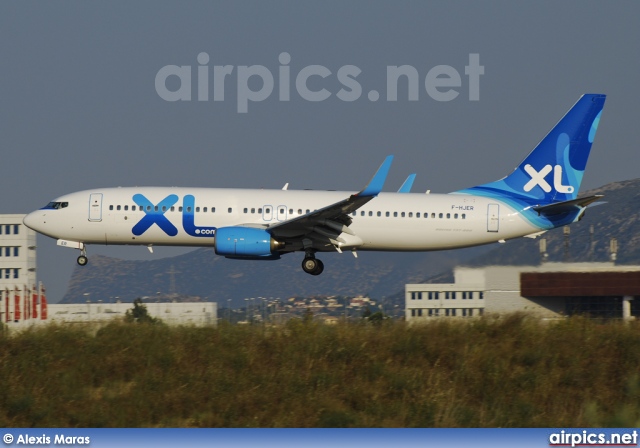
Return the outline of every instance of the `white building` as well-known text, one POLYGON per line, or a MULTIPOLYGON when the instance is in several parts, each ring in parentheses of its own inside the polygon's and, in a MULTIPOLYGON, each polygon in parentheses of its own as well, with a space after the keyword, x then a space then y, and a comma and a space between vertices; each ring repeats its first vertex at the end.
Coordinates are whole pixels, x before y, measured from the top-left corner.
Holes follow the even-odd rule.
POLYGON ((5 214, 0 216, 0 287, 3 291, 8 288, 12 290, 17 287, 22 288, 24 284, 31 288, 36 282, 36 233, 24 225, 22 221, 25 215, 21 214, 5 214))
POLYGON ((405 315, 408 323, 439 317, 470 317, 523 311, 544 318, 551 318, 578 313, 587 313, 594 316, 628 318, 638 313, 633 297, 640 296, 640 270, 640 266, 617 266, 612 263, 544 263, 538 266, 491 266, 479 268, 458 267, 454 269, 454 284, 405 284, 405 315), (585 286, 589 278, 594 284, 585 286), (532 292, 523 294, 524 289, 532 292), (563 278, 559 282, 558 275, 563 278))
MULTIPOLYGON (((95 303, 90 302, 82 304, 48 304, 48 321, 60 323, 102 323, 117 318, 123 318, 127 311, 134 308, 133 303, 95 303)), ((167 302, 165 303, 144 303, 150 316, 161 319, 165 323, 169 325, 181 325, 208 326, 217 324, 217 302, 167 302)))

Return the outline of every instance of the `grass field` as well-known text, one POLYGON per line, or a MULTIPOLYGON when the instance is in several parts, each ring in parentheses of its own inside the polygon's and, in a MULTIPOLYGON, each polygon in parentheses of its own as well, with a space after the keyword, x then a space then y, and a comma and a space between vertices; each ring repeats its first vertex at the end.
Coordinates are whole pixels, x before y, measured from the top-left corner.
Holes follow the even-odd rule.
POLYGON ((523 427, 640 426, 640 324, 602 323, 577 318, 545 324, 518 314, 500 319, 438 321, 413 328, 401 322, 328 326, 312 322, 292 321, 281 327, 221 325, 217 328, 168 327, 163 325, 115 323, 96 330, 50 325, 11 336, 0 335, 0 425, 7 427, 445 427, 523 427))

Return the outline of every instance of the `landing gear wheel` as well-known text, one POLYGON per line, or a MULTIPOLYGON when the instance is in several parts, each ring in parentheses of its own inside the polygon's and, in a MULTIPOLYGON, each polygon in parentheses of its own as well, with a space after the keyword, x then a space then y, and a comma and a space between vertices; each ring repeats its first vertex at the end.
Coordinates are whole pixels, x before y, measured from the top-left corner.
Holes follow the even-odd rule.
POLYGON ((80 255, 77 259, 77 261, 78 265, 83 266, 85 266, 88 262, 88 258, 85 256, 84 255, 80 255))
POLYGON ((321 260, 309 257, 306 257, 302 263, 302 269, 307 273, 313 275, 318 275, 322 273, 324 269, 324 266, 321 260))
POLYGON ((319 275, 323 272, 324 268, 324 265, 322 261, 317 259, 316 258, 317 265, 316 269, 310 274, 315 275, 319 275))

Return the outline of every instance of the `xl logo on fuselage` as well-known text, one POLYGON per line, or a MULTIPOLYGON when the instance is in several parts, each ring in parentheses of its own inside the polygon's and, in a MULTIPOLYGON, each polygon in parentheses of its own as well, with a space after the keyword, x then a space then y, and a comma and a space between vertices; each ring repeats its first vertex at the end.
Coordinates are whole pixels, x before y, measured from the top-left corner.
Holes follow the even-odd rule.
MULTIPOLYGON (((137 236, 141 235, 149 229, 154 224, 158 225, 168 236, 177 236, 178 230, 169 220, 165 215, 178 201, 179 197, 174 194, 169 195, 157 204, 154 204, 141 194, 137 194, 133 196, 133 201, 145 212, 145 216, 132 228, 132 233, 137 236)), ((192 195, 185 195, 183 200, 182 215, 182 222, 183 228, 188 235, 196 237, 211 237, 215 235, 216 227, 199 227, 195 225, 195 197, 192 195)))
POLYGON ((574 192, 574 187, 570 185, 562 185, 562 175, 563 171, 562 166, 558 165, 552 166, 548 164, 538 171, 529 164, 524 166, 524 170, 530 175, 531 180, 524 185, 523 190, 527 192, 531 191, 535 186, 539 186, 547 193, 551 192, 552 188, 545 178, 553 169, 554 173, 554 177, 553 182, 555 190, 560 193, 568 193, 570 194, 574 192))

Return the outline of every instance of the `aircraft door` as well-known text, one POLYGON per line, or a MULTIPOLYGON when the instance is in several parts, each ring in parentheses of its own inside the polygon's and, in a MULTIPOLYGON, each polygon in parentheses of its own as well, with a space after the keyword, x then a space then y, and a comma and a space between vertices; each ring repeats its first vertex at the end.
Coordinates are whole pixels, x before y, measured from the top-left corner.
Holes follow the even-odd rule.
POLYGON ((488 204, 487 221, 487 232, 499 232, 499 204, 488 204))
POLYGON ((287 207, 284 205, 279 205, 277 209, 277 220, 280 221, 285 221, 287 218, 287 207))
POLYGON ((102 202, 103 194, 99 193, 90 193, 89 208, 89 216, 88 220, 94 222, 98 222, 102 221, 102 202))
POLYGON ((264 205, 263 210, 263 217, 264 221, 271 221, 273 217, 273 209, 271 205, 264 205))

